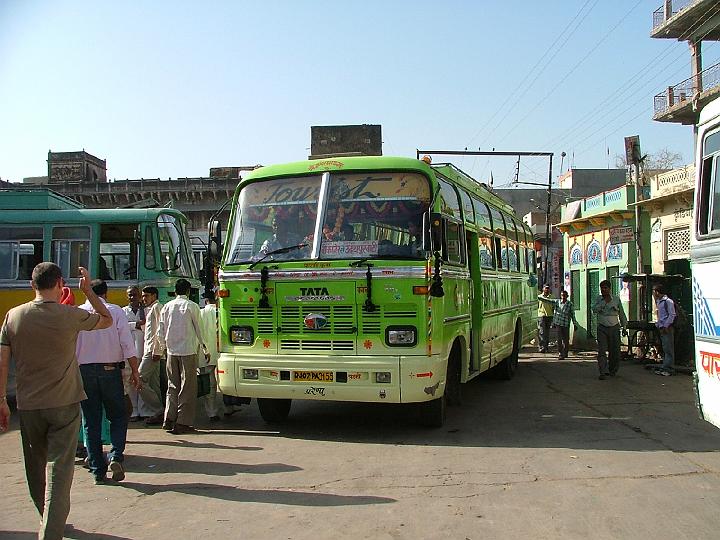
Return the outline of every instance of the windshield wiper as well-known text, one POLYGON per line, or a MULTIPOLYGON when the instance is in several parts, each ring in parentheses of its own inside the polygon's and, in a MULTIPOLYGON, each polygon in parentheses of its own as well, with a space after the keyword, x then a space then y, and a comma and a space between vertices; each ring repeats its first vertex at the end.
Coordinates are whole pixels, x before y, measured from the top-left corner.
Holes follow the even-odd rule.
POLYGON ((292 251, 306 247, 310 244, 307 243, 302 243, 291 246, 289 246, 270 251, 264 255, 259 259, 251 264, 247 269, 252 270, 255 266, 263 261, 270 256, 277 254, 281 254, 288 253, 292 251))

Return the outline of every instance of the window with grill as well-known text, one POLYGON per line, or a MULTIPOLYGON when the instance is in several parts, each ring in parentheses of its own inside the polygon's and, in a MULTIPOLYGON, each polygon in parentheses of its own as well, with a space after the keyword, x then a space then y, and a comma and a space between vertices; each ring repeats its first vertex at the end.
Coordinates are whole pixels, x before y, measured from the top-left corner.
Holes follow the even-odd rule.
POLYGON ((677 258, 687 258, 690 250, 690 232, 689 227, 684 227, 682 228, 666 230, 665 233, 665 260, 669 260, 677 258))

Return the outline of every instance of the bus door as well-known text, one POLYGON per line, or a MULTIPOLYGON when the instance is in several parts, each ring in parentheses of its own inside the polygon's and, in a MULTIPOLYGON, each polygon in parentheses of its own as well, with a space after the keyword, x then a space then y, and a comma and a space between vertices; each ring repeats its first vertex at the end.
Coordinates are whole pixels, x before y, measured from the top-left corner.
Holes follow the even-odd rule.
POLYGON ((479 370, 480 360, 482 357, 482 324, 483 300, 481 274, 480 269, 479 240, 476 232, 467 230, 466 235, 467 260, 470 273, 472 306, 471 317, 471 329, 470 372, 474 372, 479 370))

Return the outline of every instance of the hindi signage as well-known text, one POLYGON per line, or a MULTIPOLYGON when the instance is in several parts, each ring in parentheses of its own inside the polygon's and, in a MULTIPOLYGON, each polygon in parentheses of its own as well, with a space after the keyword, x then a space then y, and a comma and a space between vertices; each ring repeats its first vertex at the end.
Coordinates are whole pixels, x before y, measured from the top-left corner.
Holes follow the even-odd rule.
POLYGON ((634 241, 634 236, 635 232, 633 227, 617 227, 609 229, 610 239, 610 244, 613 245, 617 244, 621 244, 634 241))

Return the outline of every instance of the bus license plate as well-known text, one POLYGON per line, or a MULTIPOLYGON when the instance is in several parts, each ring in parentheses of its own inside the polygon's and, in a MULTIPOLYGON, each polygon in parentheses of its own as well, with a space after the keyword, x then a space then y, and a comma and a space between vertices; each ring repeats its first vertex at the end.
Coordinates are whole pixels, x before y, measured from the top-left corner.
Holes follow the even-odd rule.
POLYGON ((293 378, 294 382, 333 382, 333 372, 329 371, 293 371, 293 378))

